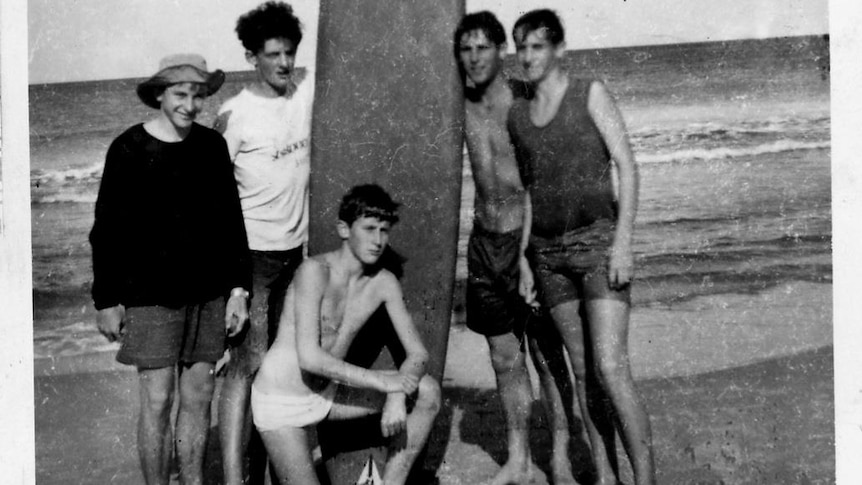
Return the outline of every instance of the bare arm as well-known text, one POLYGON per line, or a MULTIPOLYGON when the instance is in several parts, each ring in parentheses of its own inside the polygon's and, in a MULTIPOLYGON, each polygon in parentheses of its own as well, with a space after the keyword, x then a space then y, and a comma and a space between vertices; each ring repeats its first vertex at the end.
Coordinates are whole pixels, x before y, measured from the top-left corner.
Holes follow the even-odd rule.
POLYGON ((388 393, 381 417, 381 430, 383 435, 389 437, 406 430, 407 409, 406 404, 406 394, 416 391, 419 381, 424 375, 428 359, 428 355, 404 302, 400 284, 394 276, 387 274, 383 286, 386 308, 393 326, 406 353, 406 357, 399 369, 399 373, 404 379, 406 386, 411 389, 405 393, 388 393))
POLYGON ((524 198, 522 234, 520 247, 519 266, 519 292, 529 306, 538 306, 536 295, 534 276, 528 260, 525 253, 529 245, 529 240, 531 232, 532 218, 532 208, 529 190, 524 189, 524 198))
POLYGON ((480 206, 474 208, 476 212, 476 217, 481 217, 485 209, 480 205, 484 203, 486 195, 485 188, 481 182, 481 174, 485 167, 491 166, 493 155, 490 136, 486 127, 484 127, 481 117, 475 111, 477 108, 468 105, 465 109, 465 139, 469 157, 474 183, 476 193, 475 197, 475 204, 480 206))
POLYGON ((400 284, 394 276, 388 273, 381 276, 386 278, 381 282, 384 295, 384 302, 392 324, 406 353, 406 357, 399 370, 402 375, 407 379, 413 388, 406 392, 413 392, 420 379, 424 376, 429 356, 404 302, 400 284))
POLYGON ((634 221, 636 213, 638 196, 638 177, 637 168, 628 138, 623 119, 615 104, 604 85, 595 81, 590 88, 588 103, 588 109, 609 150, 611 157, 617 168, 619 180, 619 194, 618 198, 619 212, 609 263, 609 276, 611 285, 617 287, 630 282, 633 275, 633 265, 632 242, 634 221))
POLYGON ((299 363, 302 370, 355 387, 375 389, 384 392, 407 392, 398 376, 355 366, 335 357, 321 347, 320 330, 321 306, 329 277, 327 268, 321 262, 310 259, 300 266, 294 279, 295 293, 296 344, 299 363))
POLYGON ((467 106, 465 109, 465 138, 469 156, 471 162, 471 166, 476 167, 488 166, 490 164, 492 153, 490 137, 484 128, 482 122, 481 117, 474 112, 475 107, 467 106))

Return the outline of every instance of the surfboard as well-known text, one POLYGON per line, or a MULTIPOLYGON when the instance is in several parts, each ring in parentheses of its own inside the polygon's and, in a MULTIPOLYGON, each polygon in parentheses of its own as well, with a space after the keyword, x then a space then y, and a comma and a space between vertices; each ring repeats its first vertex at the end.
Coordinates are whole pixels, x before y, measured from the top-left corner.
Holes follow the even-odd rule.
MULTIPOLYGON (((431 355, 429 372, 442 383, 451 313, 458 231, 461 181, 463 105, 461 84, 452 50, 452 34, 464 12, 464 0, 356 0, 352 1, 322 0, 320 6, 312 136, 312 166, 310 186, 310 255, 336 248, 339 242, 335 231, 338 203, 345 192, 355 184, 375 182, 385 188, 400 205, 400 220, 391 233, 391 247, 404 258, 402 284, 407 306, 431 355)), ((328 466, 333 484, 354 483, 369 453, 368 449, 359 449, 339 458, 344 472, 328 466)), ((321 432, 321 443, 326 447, 331 437, 321 432)))

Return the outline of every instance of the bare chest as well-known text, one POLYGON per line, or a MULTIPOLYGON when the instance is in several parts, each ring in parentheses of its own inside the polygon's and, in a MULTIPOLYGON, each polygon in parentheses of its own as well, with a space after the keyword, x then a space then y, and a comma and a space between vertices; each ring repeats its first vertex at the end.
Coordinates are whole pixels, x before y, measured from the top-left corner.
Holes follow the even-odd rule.
POLYGON ((320 333, 321 347, 336 356, 343 357, 354 337, 381 303, 375 296, 373 289, 368 283, 353 285, 336 285, 329 288, 325 294, 321 303, 320 326, 320 333))

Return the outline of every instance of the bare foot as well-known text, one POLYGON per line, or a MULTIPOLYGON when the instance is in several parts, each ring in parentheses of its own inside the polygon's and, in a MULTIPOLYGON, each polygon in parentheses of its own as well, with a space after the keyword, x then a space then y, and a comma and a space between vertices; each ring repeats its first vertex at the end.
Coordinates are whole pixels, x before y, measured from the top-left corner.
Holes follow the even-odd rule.
POLYGON ((520 463, 516 463, 510 460, 499 470, 497 474, 487 485, 527 485, 530 481, 530 471, 529 462, 520 463))
POLYGON ((581 485, 574 477, 569 460, 564 456, 558 458, 555 456, 551 463, 552 483, 555 485, 581 485))

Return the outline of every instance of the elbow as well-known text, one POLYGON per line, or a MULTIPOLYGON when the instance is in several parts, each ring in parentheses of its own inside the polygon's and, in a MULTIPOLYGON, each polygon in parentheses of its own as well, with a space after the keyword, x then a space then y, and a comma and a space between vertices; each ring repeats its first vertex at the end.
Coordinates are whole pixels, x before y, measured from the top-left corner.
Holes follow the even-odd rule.
POLYGON ((303 346, 299 346, 297 356, 300 369, 304 371, 316 374, 320 374, 321 364, 321 360, 318 355, 313 349, 303 348, 303 346))

